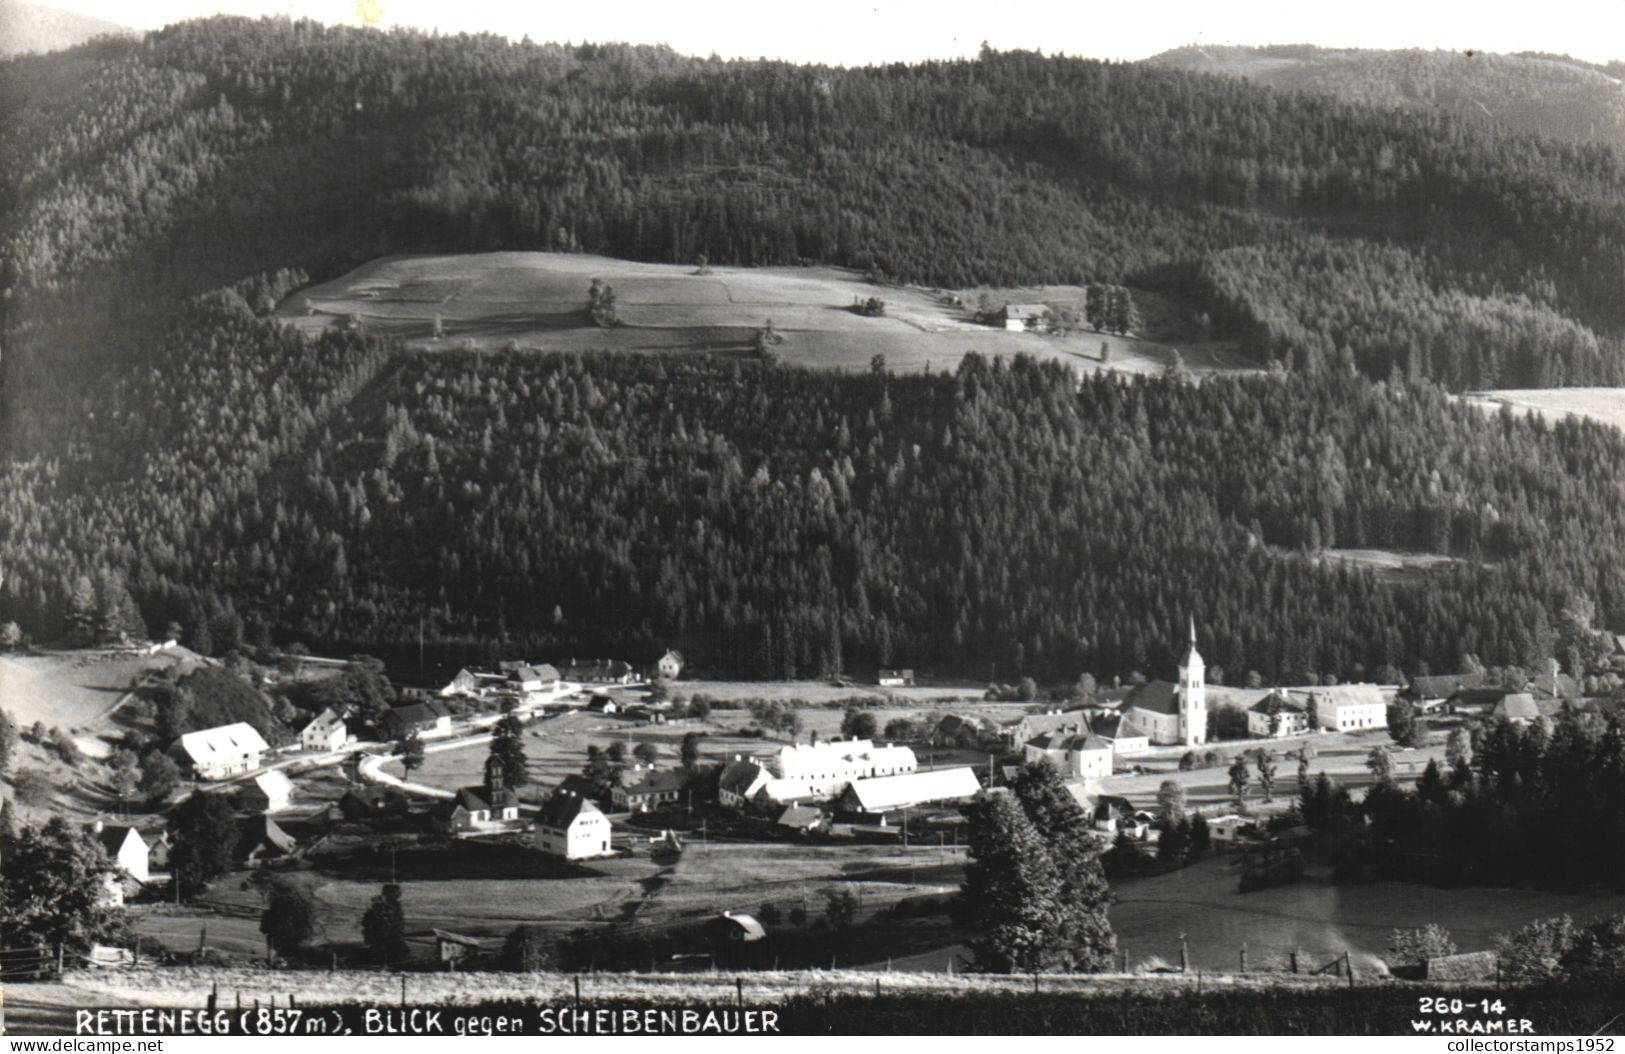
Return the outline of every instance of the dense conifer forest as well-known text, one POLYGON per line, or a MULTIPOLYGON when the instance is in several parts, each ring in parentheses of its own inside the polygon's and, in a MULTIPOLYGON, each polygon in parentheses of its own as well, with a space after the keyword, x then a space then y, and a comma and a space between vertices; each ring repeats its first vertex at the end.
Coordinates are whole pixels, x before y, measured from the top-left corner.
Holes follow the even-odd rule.
POLYGON ((571 47, 220 18, 0 65, 0 273, 5 467, 0 475, 0 613, 44 640, 79 622, 76 584, 122 576, 145 621, 217 652, 271 640, 398 655, 424 635, 448 662, 480 652, 629 654, 677 643, 699 669, 798 677, 895 662, 975 679, 1168 671, 1187 616, 1199 618, 1210 662, 1280 677, 1453 667, 1469 651, 1492 663, 1533 663, 1553 653, 1552 613, 1589 598, 1604 625, 1625 627, 1625 441, 1605 427, 1492 418, 1449 401, 1446 388, 1625 381, 1625 182, 1614 150, 1476 131, 1435 114, 1379 110, 1189 73, 1012 52, 968 61, 851 70, 692 59, 659 48, 571 47), (496 248, 585 250, 641 259, 746 264, 832 262, 922 284, 1113 282, 1172 293, 1284 371, 1250 379, 1076 379, 1058 368, 969 358, 954 376, 835 375, 744 362, 550 354, 408 354, 355 331, 306 340, 266 317, 288 290, 385 252, 496 248), (1419 581, 1397 585, 1318 555, 1329 546, 1410 548, 1457 558, 1419 581))

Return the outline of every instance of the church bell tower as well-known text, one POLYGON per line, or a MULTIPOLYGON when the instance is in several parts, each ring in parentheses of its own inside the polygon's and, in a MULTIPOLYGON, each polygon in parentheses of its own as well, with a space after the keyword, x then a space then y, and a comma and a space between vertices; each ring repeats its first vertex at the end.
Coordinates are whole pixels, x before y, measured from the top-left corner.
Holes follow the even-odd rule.
POLYGON ((1205 662, 1197 650, 1194 620, 1193 616, 1190 623, 1190 637, 1189 648, 1179 667, 1180 720, 1182 741, 1188 748, 1206 743, 1207 722, 1205 692, 1205 662))

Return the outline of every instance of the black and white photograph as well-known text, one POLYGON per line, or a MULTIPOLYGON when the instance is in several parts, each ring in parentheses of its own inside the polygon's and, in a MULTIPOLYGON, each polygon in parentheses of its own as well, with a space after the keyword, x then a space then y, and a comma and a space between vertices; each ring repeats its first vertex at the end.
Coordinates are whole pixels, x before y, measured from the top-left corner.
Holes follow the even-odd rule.
POLYGON ((1625 1009, 1625 0, 1357 5, 875 0, 547 5, 504 0, 0 0, 0 1032, 13 1051, 56 1049, 15 1037, 77 1037, 136 1054, 248 1035, 285 1046, 369 1037, 644 1039, 660 1036, 1433 1037, 1433 1050, 1613 1053, 1625 1009))

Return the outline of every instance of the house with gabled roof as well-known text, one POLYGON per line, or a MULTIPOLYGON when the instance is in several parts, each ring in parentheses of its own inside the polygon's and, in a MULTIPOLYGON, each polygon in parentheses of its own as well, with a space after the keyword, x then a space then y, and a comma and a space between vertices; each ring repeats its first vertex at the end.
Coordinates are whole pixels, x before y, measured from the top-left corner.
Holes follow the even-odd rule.
POLYGON ((1000 316, 1004 328, 1008 331, 1019 331, 1040 330, 1048 328, 1052 310, 1046 304, 1032 304, 1005 304, 1000 316))
POLYGON ((257 774, 244 785, 238 796, 239 807, 245 811, 267 813, 284 810, 291 804, 292 784, 286 774, 279 770, 272 769, 257 774))
POLYGON ((912 748, 890 744, 878 745, 867 739, 834 739, 813 743, 784 745, 767 763, 776 778, 807 783, 826 796, 835 796, 852 780, 908 773, 918 769, 917 759, 912 748))
POLYGON ((147 883, 150 879, 150 846, 139 831, 133 827, 121 825, 107 825, 98 820, 92 828, 97 840, 124 875, 138 883, 147 883))
POLYGON ((1500 700, 1491 712, 1491 720, 1505 720, 1518 725, 1526 725, 1541 718, 1541 713, 1534 696, 1529 693, 1509 693, 1500 700))
POLYGON ((259 732, 245 721, 188 733, 181 736, 171 748, 170 754, 185 766, 200 780, 218 780, 241 774, 260 767, 264 753, 271 749, 259 732))
POLYGON ((263 863, 292 856, 298 852, 297 841, 268 815, 262 814, 239 822, 239 838, 233 854, 239 865, 257 866, 263 863))
POLYGON ((1094 735, 1110 744, 1115 755, 1128 755, 1142 752, 1150 749, 1150 740, 1148 732, 1136 724, 1132 718, 1123 713, 1095 713, 1088 720, 1086 728, 1094 735))
POLYGON ((1352 731, 1386 727, 1388 699, 1378 685, 1366 683, 1288 689, 1287 696, 1304 703, 1307 712, 1313 715, 1313 723, 1320 729, 1330 731, 1352 731))
POLYGON ((683 656, 677 651, 669 649, 655 662, 655 674, 661 678, 668 680, 674 680, 679 677, 684 665, 683 656))
POLYGON ((968 800, 981 792, 982 786, 970 766, 957 767, 854 780, 843 793, 840 800, 841 810, 849 814, 880 818, 882 824, 887 814, 926 804, 968 800))
POLYGON ((680 802, 689 780, 689 773, 682 769, 657 770, 652 767, 639 765, 624 771, 621 780, 611 790, 612 801, 616 808, 634 812, 643 812, 680 802))
POLYGON ((486 784, 460 788, 452 797, 438 804, 431 812, 431 818, 435 826, 444 833, 459 835, 500 829, 517 821, 519 817, 519 798, 513 791, 503 786, 500 772, 490 771, 486 784))
POLYGON ((1078 729, 1062 729, 1035 738, 1024 745, 1024 757, 1029 763, 1049 761, 1064 778, 1103 779, 1111 774, 1114 751, 1110 743, 1090 732, 1078 729))
POLYGON ((548 855, 570 860, 606 855, 611 851, 611 824, 592 800, 558 788, 541 806, 535 825, 534 839, 536 847, 548 855))
POLYGON ((755 761, 736 755, 734 760, 726 765, 719 776, 718 789, 718 802, 726 808, 744 809, 761 788, 773 779, 771 772, 755 761))
POLYGON ((429 699, 394 707, 384 715, 385 731, 393 738, 399 739, 413 732, 426 739, 449 735, 453 732, 451 712, 439 700, 429 699))
POLYGON ((324 709, 299 732, 301 750, 326 753, 340 750, 353 740, 343 716, 330 707, 324 709))
POLYGON ((1280 691, 1270 693, 1247 709, 1247 715, 1249 734, 1264 738, 1275 738, 1306 734, 1309 730, 1308 704, 1305 700, 1291 697, 1280 691))

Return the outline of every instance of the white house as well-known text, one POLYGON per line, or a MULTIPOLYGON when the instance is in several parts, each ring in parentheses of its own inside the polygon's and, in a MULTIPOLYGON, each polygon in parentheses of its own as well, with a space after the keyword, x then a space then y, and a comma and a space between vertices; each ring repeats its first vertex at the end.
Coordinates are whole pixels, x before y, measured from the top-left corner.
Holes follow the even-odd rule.
POLYGON ((1386 727, 1387 702, 1381 689, 1376 684, 1352 684, 1290 690, 1289 697, 1303 699, 1307 711, 1313 714, 1313 722, 1318 728, 1333 731, 1348 731, 1386 727))
POLYGON ((674 650, 667 650, 656 663, 656 672, 659 677, 669 680, 678 679, 685 663, 681 654, 674 650))
POLYGON ((198 780, 217 780, 244 773, 259 767, 264 753, 270 748, 261 735, 249 724, 241 722, 181 735, 170 751, 176 759, 190 766, 198 780))
POLYGON ((913 686, 915 682, 914 671, 910 668, 898 668, 894 669, 881 669, 878 673, 878 685, 884 687, 898 687, 913 686))
POLYGON ((785 745, 769 760, 768 766, 777 778, 807 783, 824 796, 834 796, 852 781, 914 772, 918 767, 915 753, 908 747, 891 745, 877 746, 871 740, 828 740, 815 743, 785 745))
POLYGON ((343 718, 331 708, 325 709, 300 731, 300 743, 302 750, 318 752, 332 752, 342 749, 352 738, 349 733, 343 718))
POLYGON ((1090 780, 1103 779, 1111 774, 1114 751, 1109 742, 1088 732, 1060 730, 1035 738, 1024 745, 1024 756, 1029 763, 1049 760, 1063 777, 1090 780))
POLYGON ((878 815, 927 803, 970 799, 982 790, 973 770, 968 765, 952 768, 852 780, 842 797, 842 807, 845 812, 878 815))
POLYGON ((1204 660, 1197 650, 1195 626, 1191 620, 1189 648, 1179 666, 1179 683, 1175 685, 1162 681, 1153 681, 1136 687, 1124 701, 1121 708, 1122 714, 1147 733, 1150 742, 1161 745, 1183 745, 1189 747, 1205 744, 1207 735, 1207 716, 1204 660))
POLYGON ((384 715, 383 722, 391 737, 400 738, 413 731, 425 739, 449 735, 453 732, 451 712, 437 700, 414 702, 393 708, 384 715))
POLYGON ((239 796, 239 804, 246 811, 265 813, 281 811, 290 805, 292 793, 292 783, 282 771, 273 769, 260 773, 247 783, 239 796))
POLYGON ((1305 702, 1292 698, 1280 692, 1272 692, 1249 707, 1247 712, 1248 728, 1251 735, 1266 738, 1276 738, 1304 734, 1309 731, 1308 710, 1305 702))
POLYGON ((109 856, 125 876, 141 883, 149 881, 150 847, 139 832, 133 826, 105 825, 97 820, 93 828, 97 838, 109 856))
POLYGON ((1006 304, 1003 314, 1004 328, 1009 331, 1017 331, 1038 330, 1047 328, 1051 309, 1045 304, 1006 304))
POLYGON ((554 792, 542 805, 535 826, 535 841, 537 848, 549 855, 571 860, 607 855, 611 848, 611 824, 593 802, 579 795, 561 789, 554 792))

